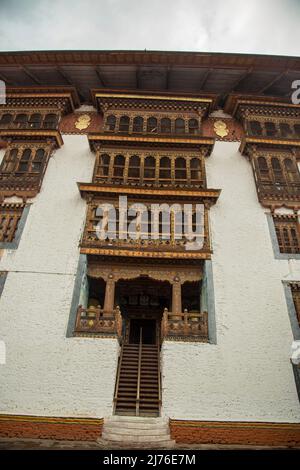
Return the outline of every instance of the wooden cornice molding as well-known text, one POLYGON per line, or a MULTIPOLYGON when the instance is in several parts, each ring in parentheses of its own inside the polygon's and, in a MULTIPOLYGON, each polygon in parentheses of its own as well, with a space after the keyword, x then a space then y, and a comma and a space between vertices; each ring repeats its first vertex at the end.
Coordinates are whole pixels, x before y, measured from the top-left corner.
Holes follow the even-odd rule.
POLYGON ((81 254, 92 255, 97 255, 117 257, 123 256, 128 257, 140 258, 171 259, 193 260, 194 259, 211 259, 211 251, 200 252, 194 251, 180 251, 182 252, 174 251, 160 251, 150 250, 152 251, 141 250, 136 247, 129 250, 125 248, 115 248, 117 249, 109 248, 87 247, 81 246, 80 251, 81 254))
POLYGON ((266 115, 270 115, 270 113, 277 115, 280 111, 284 110, 288 113, 293 113, 299 116, 300 114, 300 105, 293 104, 291 101, 283 101, 282 98, 268 96, 235 94, 230 94, 227 99, 225 104, 224 111, 234 117, 238 118, 239 112, 241 107, 249 107, 249 109, 255 107, 259 107, 266 108, 266 115))
POLYGON ((25 141, 36 142, 45 142, 50 141, 54 143, 54 148, 59 148, 64 144, 61 134, 58 130, 33 130, 29 129, 25 130, 19 129, 0 129, 0 141, 4 140, 8 142, 14 141, 21 142, 25 141))
POLYGON ((207 148, 206 155, 207 157, 211 153, 215 142, 215 138, 203 137, 202 136, 196 137, 189 137, 185 136, 181 137, 168 137, 156 135, 157 136, 142 135, 138 136, 114 134, 92 133, 88 135, 89 144, 92 151, 96 151, 96 145, 102 144, 119 145, 132 145, 136 144, 140 145, 159 146, 159 145, 177 147, 193 148, 197 149, 205 147, 207 148))
POLYGON ((72 86, 57 86, 53 87, 49 86, 24 87, 14 87, 10 86, 6 88, 6 97, 7 105, 16 102, 16 106, 19 106, 20 100, 27 101, 29 106, 33 104, 38 106, 46 100, 51 103, 51 100, 54 104, 56 100, 60 100, 65 103, 63 107, 65 113, 73 112, 77 108, 80 106, 80 102, 77 90, 72 86))
POLYGON ((170 198, 175 200, 180 199, 182 200, 187 199, 191 200, 192 199, 196 202, 202 200, 209 201, 213 204, 217 201, 221 193, 221 189, 202 189, 192 188, 188 189, 176 188, 162 188, 152 187, 154 188, 137 187, 106 185, 101 185, 93 183, 77 183, 82 198, 108 196, 116 197, 119 195, 125 195, 142 198, 152 198, 150 199, 159 198, 160 200, 163 198, 170 198))
POLYGON ((290 139, 273 138, 261 137, 245 137, 242 141, 239 150, 242 155, 248 156, 251 152, 251 148, 255 147, 260 148, 258 147, 265 148, 283 150, 291 150, 294 148, 300 148, 300 140, 290 139))

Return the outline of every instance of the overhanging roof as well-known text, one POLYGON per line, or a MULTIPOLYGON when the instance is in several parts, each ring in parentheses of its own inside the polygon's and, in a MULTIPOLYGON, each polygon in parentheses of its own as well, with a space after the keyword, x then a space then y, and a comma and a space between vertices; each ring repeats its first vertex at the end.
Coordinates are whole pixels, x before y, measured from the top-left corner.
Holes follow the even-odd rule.
POLYGON ((291 84, 294 80, 300 79, 300 58, 296 57, 258 55, 191 52, 129 51, 35 51, 31 52, 0 52, 0 78, 10 86, 75 86, 82 102, 91 102, 90 88, 99 88, 175 92, 200 94, 205 93, 212 93, 219 96, 219 104, 223 103, 228 94, 235 92, 250 95, 259 95, 279 97, 283 101, 289 102, 292 93, 291 84))

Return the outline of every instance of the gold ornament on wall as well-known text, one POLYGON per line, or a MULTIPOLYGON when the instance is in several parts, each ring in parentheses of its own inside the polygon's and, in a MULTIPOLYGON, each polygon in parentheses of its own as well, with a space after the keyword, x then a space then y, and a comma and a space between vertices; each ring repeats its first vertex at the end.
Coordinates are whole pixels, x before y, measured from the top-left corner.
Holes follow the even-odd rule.
POLYGON ((91 122, 91 117, 87 114, 83 114, 79 116, 75 123, 75 127, 80 130, 83 130, 88 128, 91 122))
POLYGON ((228 135, 229 134, 229 130, 226 123, 224 121, 218 120, 214 122, 214 130, 216 134, 222 138, 228 135))

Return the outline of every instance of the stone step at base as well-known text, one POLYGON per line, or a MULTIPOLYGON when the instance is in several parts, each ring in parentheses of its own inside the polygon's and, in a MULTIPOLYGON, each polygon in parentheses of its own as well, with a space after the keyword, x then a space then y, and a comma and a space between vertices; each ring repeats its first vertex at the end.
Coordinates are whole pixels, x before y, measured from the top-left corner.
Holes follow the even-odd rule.
POLYGON ((112 441, 102 438, 97 441, 100 446, 104 445, 103 446, 104 448, 113 450, 122 449, 140 449, 151 450, 160 449, 164 450, 173 449, 175 446, 175 441, 170 439, 163 441, 155 442, 148 440, 148 442, 136 442, 120 441, 117 443, 116 441, 112 441))
POLYGON ((132 423, 127 423, 120 426, 116 423, 110 423, 104 425, 103 429, 103 433, 110 432, 116 434, 120 434, 129 433, 132 435, 160 435, 169 436, 169 431, 168 426, 164 425, 157 426, 155 425, 140 424, 138 427, 132 423))
POLYGON ((139 443, 142 442, 148 442, 150 441, 154 443, 171 440, 170 439, 169 435, 165 434, 159 434, 143 435, 133 434, 132 430, 130 435, 128 435, 128 431, 121 432, 117 434, 109 432, 105 432, 103 429, 102 435, 103 439, 104 439, 116 442, 124 442, 128 443, 133 442, 139 443))

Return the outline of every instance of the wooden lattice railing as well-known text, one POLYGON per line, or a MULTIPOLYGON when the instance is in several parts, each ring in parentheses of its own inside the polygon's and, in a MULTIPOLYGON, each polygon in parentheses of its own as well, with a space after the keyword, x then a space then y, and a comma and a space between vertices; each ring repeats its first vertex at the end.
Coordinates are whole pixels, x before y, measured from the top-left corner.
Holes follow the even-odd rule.
POLYGON ((186 310, 182 313, 173 313, 165 309, 163 314, 161 338, 172 339, 202 341, 208 341, 208 317, 207 312, 193 313, 186 310))
POLYGON ((121 313, 119 307, 118 307, 110 312, 105 311, 101 308, 92 306, 88 308, 84 308, 81 306, 79 306, 77 312, 76 324, 75 325, 74 335, 94 334, 103 335, 115 335, 121 338, 122 332, 122 320, 121 313))

